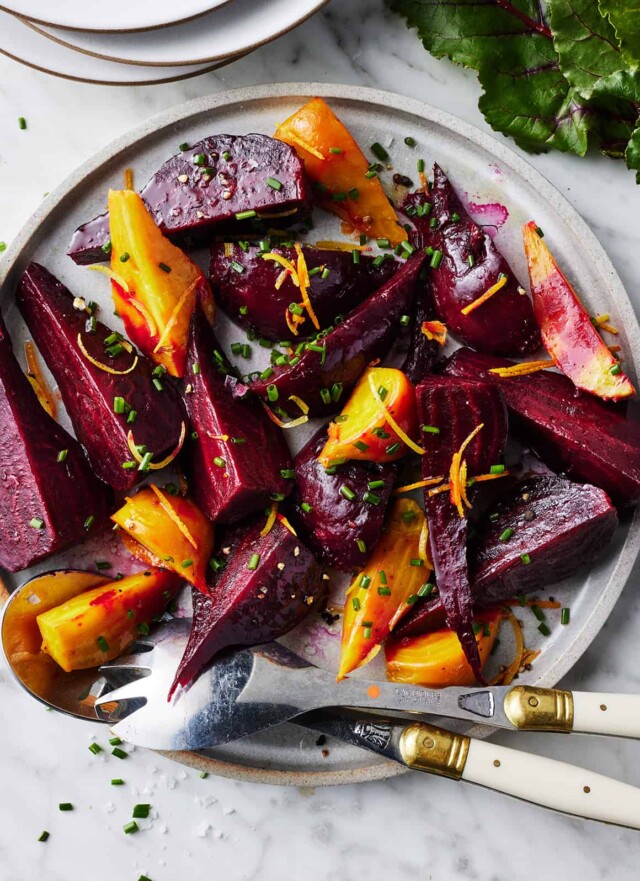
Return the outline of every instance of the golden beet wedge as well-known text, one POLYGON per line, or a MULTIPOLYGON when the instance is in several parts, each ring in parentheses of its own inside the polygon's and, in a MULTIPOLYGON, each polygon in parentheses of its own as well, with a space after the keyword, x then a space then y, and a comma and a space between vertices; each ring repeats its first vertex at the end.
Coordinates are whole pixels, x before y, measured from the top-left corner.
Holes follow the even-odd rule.
POLYGON ((342 641, 338 681, 373 658, 378 652, 382 642, 401 618, 427 589, 431 569, 427 561, 421 555, 421 536, 427 537, 423 510, 412 499, 399 499, 392 507, 378 546, 362 571, 358 573, 347 592, 343 617, 342 641))
POLYGON ((52 657, 66 672, 98 666, 119 656, 139 635, 148 633, 154 619, 162 613, 181 585, 181 581, 174 573, 158 569, 144 571, 81 593, 39 615, 36 620, 42 637, 42 650, 52 657))
POLYGON ((382 463, 398 459, 407 452, 407 438, 411 442, 417 431, 417 419, 414 387, 402 371, 397 369, 376 367, 365 371, 338 418, 329 424, 328 439, 318 458, 319 462, 326 467, 337 460, 352 459, 382 463))
POLYGON ((189 499, 168 494, 153 484, 139 491, 135 496, 126 498, 125 504, 110 517, 120 528, 157 558, 160 565, 174 571, 182 578, 206 593, 206 572, 213 552, 214 542, 214 527, 197 505, 189 499))
POLYGON ((369 162, 348 130, 322 98, 314 98, 276 128, 275 137, 291 145, 303 160, 307 174, 316 185, 314 194, 321 205, 370 237, 388 239, 393 246, 406 240, 407 236, 376 175, 369 175, 369 162))
POLYGON ((577 388, 590 392, 605 399, 618 399, 634 395, 636 390, 592 323, 590 317, 567 278, 563 274, 542 238, 535 223, 531 221, 523 226, 523 237, 529 272, 535 317, 541 332, 543 344, 557 365, 571 380, 577 388))
MULTIPOLYGON (((442 629, 415 637, 408 637, 387 644, 385 648, 387 676, 390 681, 419 685, 431 688, 442 688, 455 685, 470 686, 475 683, 475 678, 455 631, 442 629)), ((494 644, 500 627, 501 617, 501 610, 492 610, 478 615, 475 619, 476 639, 482 667, 486 662, 494 644)))
POLYGON ((164 366, 172 376, 184 376, 190 319, 197 300, 201 302, 210 321, 214 316, 214 302, 209 285, 201 269, 163 235, 139 195, 131 190, 111 190, 108 201, 110 226, 112 288, 115 307, 131 340, 151 359, 164 366))

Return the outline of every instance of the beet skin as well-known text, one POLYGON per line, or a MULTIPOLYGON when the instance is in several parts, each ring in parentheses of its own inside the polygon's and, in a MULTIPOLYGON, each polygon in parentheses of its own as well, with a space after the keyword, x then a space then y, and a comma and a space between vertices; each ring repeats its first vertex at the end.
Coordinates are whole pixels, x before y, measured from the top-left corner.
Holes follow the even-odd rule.
POLYGON ((232 386, 234 375, 201 308, 197 304, 191 322, 186 374, 188 380, 185 401, 191 425, 195 433, 187 443, 187 465, 194 498, 211 520, 226 523, 234 522, 268 505, 273 494, 287 495, 292 487, 292 481, 280 473, 292 469, 290 453, 282 432, 269 418, 256 400, 233 398, 232 386))
POLYGON ((267 536, 259 535, 265 521, 244 528, 231 543, 231 551, 226 566, 216 580, 210 598, 194 590, 194 613, 191 633, 170 692, 170 697, 178 686, 185 686, 193 682, 203 668, 220 652, 226 648, 259 644, 277 639, 301 622, 313 608, 319 608, 326 589, 319 566, 311 553, 280 520, 277 519, 267 536))
POLYGON ((87 332, 88 314, 73 307, 73 294, 46 269, 32 262, 21 276, 17 292, 17 303, 37 346, 54 376, 77 437, 84 446, 96 475, 117 490, 127 491, 145 475, 136 468, 124 469, 122 463, 133 461, 127 438, 130 430, 137 445, 144 445, 153 453, 154 461, 160 461, 178 447, 185 417, 180 397, 170 379, 164 377, 162 393, 154 387, 152 372, 155 366, 140 354, 135 369, 122 375, 115 375, 98 368, 85 357, 78 344, 78 336, 91 357, 115 370, 125 371, 132 365, 134 354, 123 350, 113 358, 108 355, 105 342, 114 332, 99 321, 87 332), (126 403, 122 413, 116 413, 115 398, 120 398, 126 403), (129 421, 131 411, 136 412, 135 421, 129 421))
POLYGON ((392 464, 377 464, 351 460, 330 473, 316 460, 327 439, 326 427, 322 427, 306 444, 295 459, 296 485, 292 499, 294 505, 295 519, 311 549, 321 561, 341 571, 348 571, 362 568, 378 542, 384 523, 385 513, 396 475, 396 466, 392 464), (380 500, 377 505, 363 501, 369 481, 384 480, 384 486, 375 489, 375 494, 380 500), (352 501, 344 497, 339 490, 345 484, 355 492, 356 498, 352 501), (358 547, 358 540, 364 541, 364 551, 358 547), (302 504, 310 506, 310 510, 303 510, 302 504))
POLYGON ((14 572, 28 567, 44 557, 83 539, 90 530, 94 530, 106 521, 111 493, 92 473, 80 444, 47 414, 15 358, 6 328, 0 318, 0 566, 14 572))
POLYGON ((591 394, 578 392, 568 378, 561 374, 544 371, 522 376, 502 378, 489 372, 490 368, 510 366, 512 362, 480 354, 467 349, 459 349, 448 361, 444 371, 447 375, 483 379, 497 385, 502 392, 510 414, 510 425, 523 444, 533 447, 542 460, 554 470, 566 472, 569 477, 603 488, 616 505, 630 505, 640 500, 640 420, 629 418, 623 406, 606 403, 591 394))
MULTIPOLYGON (((186 246, 210 242, 215 234, 225 230, 237 233, 252 228, 256 221, 273 219, 277 226, 308 218, 311 210, 311 193, 302 162, 290 146, 263 134, 232 135, 220 134, 205 139, 177 154, 164 163, 139 193, 162 232, 177 244, 186 246), (280 189, 268 185, 269 179, 281 182, 280 189), (245 212, 255 212, 246 217, 239 217, 245 212)), ((105 213, 86 223, 75 232, 67 253, 77 264, 88 264, 107 260, 109 251, 109 216, 105 213)))

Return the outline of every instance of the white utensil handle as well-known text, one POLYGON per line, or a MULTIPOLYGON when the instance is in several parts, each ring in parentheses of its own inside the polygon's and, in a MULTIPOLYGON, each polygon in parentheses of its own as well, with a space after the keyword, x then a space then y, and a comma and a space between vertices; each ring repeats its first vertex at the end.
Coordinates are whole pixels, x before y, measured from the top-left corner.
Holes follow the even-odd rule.
POLYGON ((566 763, 471 738, 468 753, 461 779, 564 813, 633 828, 640 829, 640 789, 630 785, 566 763))
POLYGON ((640 738, 640 695, 632 694, 616 694, 577 692, 573 692, 573 731, 578 732, 636 738, 640 738))

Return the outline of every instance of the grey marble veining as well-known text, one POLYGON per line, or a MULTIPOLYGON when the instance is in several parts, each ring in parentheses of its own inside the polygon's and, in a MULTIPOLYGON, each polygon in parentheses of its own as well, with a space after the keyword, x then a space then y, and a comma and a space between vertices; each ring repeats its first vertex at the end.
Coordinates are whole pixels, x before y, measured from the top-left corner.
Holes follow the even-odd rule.
MULTIPOLYGON (((350 881, 383 878, 393 881, 548 881, 630 881, 639 877, 640 834, 569 819, 482 790, 415 774, 384 782, 312 791, 253 785, 215 778, 199 779, 198 774, 138 749, 124 762, 105 754, 94 756, 86 749, 94 738, 106 742, 103 728, 62 718, 27 700, 5 672, 0 670, 0 701, 3 722, 0 732, 0 881, 130 881, 145 873, 154 881, 214 879, 272 881, 295 877, 316 881, 350 881), (135 802, 151 802, 154 814, 138 835, 125 836, 122 830, 135 802), (76 810, 60 814, 57 805, 71 800, 76 810), (36 841, 43 828, 52 832, 46 845, 36 841), (111 777, 124 777, 124 787, 110 787, 111 777)), ((50 78, 0 57, 0 240, 9 241, 46 193, 87 156, 149 115, 187 99, 231 87, 273 81, 316 80, 371 85, 421 98, 487 130, 477 107, 479 88, 473 74, 431 58, 400 20, 384 10, 380 0, 333 0, 322 12, 293 33, 220 71, 176 84, 125 89, 90 86, 50 78), (28 117, 28 131, 18 131, 17 116, 28 117)), ((622 164, 594 155, 585 160, 553 154, 530 159, 582 213, 607 249, 636 306, 640 308, 638 238, 639 190, 622 164)), ((640 629, 637 567, 604 630, 566 679, 566 685, 588 689, 636 691, 640 688, 637 645, 640 629)), ((501 743, 573 761, 640 786, 639 744, 553 735, 501 735, 501 743)))

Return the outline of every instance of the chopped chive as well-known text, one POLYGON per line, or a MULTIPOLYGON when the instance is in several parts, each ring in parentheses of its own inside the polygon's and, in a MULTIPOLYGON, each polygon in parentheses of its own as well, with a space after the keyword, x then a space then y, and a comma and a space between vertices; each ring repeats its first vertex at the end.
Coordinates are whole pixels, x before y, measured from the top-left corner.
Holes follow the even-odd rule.
POLYGON ((308 514, 309 513, 313 510, 312 506, 308 503, 306 502, 302 502, 300 506, 303 511, 308 514))
POLYGON ((281 476, 285 479, 294 479, 295 477, 295 471, 291 469, 281 469, 280 472, 281 476))
POLYGON ((259 376, 261 380, 265 380, 270 378, 274 373, 275 372, 272 367, 267 367, 259 376))
POLYGON ((391 590, 387 587, 382 587, 382 586, 377 588, 377 591, 378 595, 383 596, 390 596, 391 594, 391 590))
POLYGON ((460 219, 460 215, 456 212, 455 212, 451 214, 450 218, 451 222, 458 222, 460 219))
POLYGON ((424 565, 424 560, 420 558, 412 558, 410 561, 410 565, 415 567, 419 567, 424 565))
POLYGON ((529 554, 525 553, 524 553, 520 555, 521 562, 525 565, 529 565, 531 562, 531 558, 529 554))
POLYGON ((132 813, 132 817, 136 819, 144 819, 148 818, 150 812, 151 806, 150 804, 136 804, 133 809, 132 813))
POLYGON ((322 388, 320 391, 320 396, 324 404, 331 404, 331 395, 330 390, 326 388, 322 388))
POLYGON ((343 153, 343 152, 342 148, 338 147, 330 147, 328 151, 332 154, 338 155, 343 153))
POLYGON ((372 635, 372 627, 370 626, 365 626, 363 632, 363 637, 366 639, 370 639, 372 635))
POLYGON ((150 632, 150 628, 149 624, 145 622, 142 622, 137 625, 137 633, 141 636, 147 636, 150 632))
POLYGON ((219 456, 215 456, 213 460, 214 464, 219 467, 225 467, 226 465, 225 459, 219 456))
POLYGON ((366 548, 366 543, 363 539, 359 538, 356 542, 358 549, 361 553, 366 553, 367 547, 366 548))
POLYGON ((367 449, 368 451, 369 445, 364 442, 360 440, 356 440, 358 441, 353 442, 353 446, 361 452, 366 452, 367 449))
POLYGON ((501 534, 499 537, 499 540, 505 542, 509 540, 515 533, 514 529, 508 526, 501 534))
POLYGON ((267 387, 267 395, 270 402, 274 402, 278 400, 279 396, 278 388, 273 384, 269 384, 267 387))
POLYGON ((130 254, 126 251, 121 254, 120 258, 120 262, 126 263, 130 258, 130 254))
POLYGON ((34 517, 29 521, 29 525, 33 528, 39 530, 44 528, 44 520, 38 517, 34 517))
POLYGON ((162 392, 164 388, 163 384, 159 378, 155 377, 156 378, 153 378, 152 382, 154 386, 157 391, 162 392))
POLYGON ((302 307, 293 301, 289 306, 289 312, 296 315, 302 315, 304 311, 302 307))
POLYGON ((332 201, 340 202, 341 201, 345 201, 347 198, 347 193, 345 192, 339 192, 341 191, 332 193, 332 201))
POLYGON ((244 268, 241 264, 234 260, 232 260, 230 264, 232 269, 237 273, 240 274, 244 273, 245 269, 244 268))
POLYGON ((394 454, 399 450, 401 446, 399 442, 396 442, 389 445, 385 448, 385 452, 389 455, 393 455, 394 454))
POLYGON ((196 153, 192 158, 193 163, 199 166, 204 166, 206 163, 206 157, 204 153, 196 153))
POLYGON ((251 219, 257 217, 257 212, 252 209, 236 213, 235 218, 240 221, 247 219, 251 219))
POLYGON ((260 559, 260 555, 256 553, 253 553, 250 558, 247 568, 252 571, 257 569, 260 559))
POLYGON ((372 430, 372 432, 375 436, 381 439, 388 439, 390 436, 390 434, 380 427, 377 427, 372 430))
POLYGON ((355 265, 359 265, 360 261, 360 251, 357 249, 353 249, 352 254, 352 258, 353 262, 355 265))
POLYGON ((377 172, 374 170, 369 170, 364 175, 366 179, 372 179, 377 177, 377 172))
POLYGON ((109 646, 107 641, 104 636, 100 635, 96 640, 98 647, 101 651, 105 653, 109 651, 109 646))
POLYGON ((129 460, 122 463, 122 468, 125 470, 133 470, 137 468, 138 464, 139 463, 135 460, 129 460))
POLYGON ((179 145, 178 149, 182 152, 184 152, 190 149, 190 145, 186 142, 184 142, 179 145))
POLYGON ((352 187, 348 192, 349 199, 353 200, 357 200, 359 197, 359 191, 357 187, 352 187))
POLYGON ((535 231, 540 238, 542 238, 544 237, 544 233, 542 229, 538 226, 535 229, 535 231))
POLYGON ((363 500, 369 504, 378 505, 382 498, 378 495, 369 491, 363 494, 363 500))
POLYGON ((322 270, 321 277, 324 281, 329 275, 331 270, 327 267, 326 267, 322 270))
POLYGON ((59 803, 59 810, 62 811, 72 811, 74 808, 72 803, 59 803))
POLYGON ((379 570, 378 573, 379 578, 380 582, 383 586, 387 584, 387 579, 386 574, 384 570, 379 570))
POLYGON ((360 599, 356 597, 355 597, 353 598, 352 599, 352 606, 354 610, 356 612, 360 610, 361 606, 360 599))
POLYGON ((370 585, 371 581, 371 577, 367 575, 362 575, 360 581, 360 586, 361 588, 367 590, 370 585))
POLYGON ((50 834, 48 831, 44 830, 41 834, 38 839, 39 842, 46 842, 50 836, 50 834))
POLYGON ((205 771, 202 771, 199 776, 200 776, 201 779, 207 779, 209 775, 209 773, 205 771))
POLYGON ((122 740, 119 736, 115 736, 109 739, 109 744, 113 746, 117 746, 122 744, 122 740))
POLYGON ((19 117, 18 119, 19 129, 24 131, 27 127, 27 123, 25 118, 23 117, 19 117))
POLYGON ((249 344, 246 343, 241 345, 241 356, 246 359, 250 358, 251 354, 251 348, 249 344))
POLYGON ((467 257, 467 262, 470 267, 473 267, 475 264, 475 257, 474 255, 470 253, 467 257))
POLYGON ((103 751, 101 746, 97 743, 94 742, 90 744, 88 748, 91 753, 95 755, 99 754, 103 751))
POLYGON ((110 253, 112 248, 112 244, 110 240, 109 239, 101 246, 101 251, 102 249, 103 253, 108 254, 110 253))
POLYGON ((417 592, 419 597, 428 597, 433 591, 435 589, 435 585, 433 583, 427 582, 420 587, 417 592))
POLYGON ((167 273, 167 274, 172 272, 171 267, 166 264, 162 262, 161 261, 158 265, 158 266, 163 272, 167 273))
POLYGON ((378 142, 374 142, 370 148, 371 152, 380 160, 384 162, 389 159, 389 155, 385 148, 378 142))
POLYGON ((495 465, 490 466, 490 474, 503 474, 505 471, 505 465, 503 464, 499 464, 495 465))
POLYGON ((610 369, 610 373, 613 375, 617 375, 620 374, 622 369, 620 363, 615 363, 617 364, 612 365, 610 369))
POLYGON ((141 472, 150 470, 150 466, 153 455, 153 452, 148 451, 143 455, 142 459, 139 464, 138 469, 141 472))
POLYGON ((85 521, 84 524, 84 528, 85 530, 89 530, 93 525, 96 519, 95 514, 91 514, 85 521))
POLYGON ((125 414, 126 403, 124 397, 119 396, 114 397, 113 406, 114 413, 119 414, 125 414))
POLYGON ((133 820, 131 820, 123 826, 123 830, 126 834, 130 834, 135 833, 139 831, 139 827, 137 823, 133 820))
POLYGON ((425 433, 436 434, 440 434, 440 428, 435 426, 427 425, 421 425, 421 431, 425 433))
POLYGON ((283 185, 282 182, 275 178, 269 177, 266 181, 267 185, 273 189, 277 191, 281 190, 283 185))
POLYGON ((408 510, 409 511, 404 511, 402 514, 402 519, 403 521, 408 523, 413 521, 417 515, 414 511, 408 510))
POLYGON ((184 568, 188 568, 193 566, 193 560, 191 559, 186 559, 181 562, 181 567, 184 568))
POLYGON ((388 389, 387 388, 383 386, 379 386, 377 390, 379 396, 381 401, 384 401, 386 398, 388 393, 388 389))
POLYGON ((112 751, 112 755, 122 760, 128 758, 128 753, 118 747, 114 747, 112 751))
POLYGON ((231 154, 228 150, 224 150, 222 154, 222 158, 226 161, 229 161, 231 158, 231 154))
POLYGON ((0 241, 0 253, 6 251, 7 247, 7 246, 6 242, 2 241, 0 241))
POLYGON ((568 625, 570 621, 570 610, 567 606, 561 609, 561 625, 568 625))
POLYGON ((412 148, 416 146, 416 141, 413 137, 409 136, 408 136, 404 138, 404 143, 408 146, 412 148))
POLYGON ((430 263, 430 267, 436 269, 438 268, 442 260, 443 254, 440 249, 435 249, 431 257, 430 263))
POLYGON ((124 785, 124 780, 121 778, 112 778, 111 781, 111 785, 115 786, 119 786, 124 785))
POLYGON ((541 607, 534 603, 531 607, 532 612, 538 621, 542 621, 546 620, 546 616, 543 609, 539 608, 541 607))
POLYGON ((419 173, 423 173, 425 169, 425 161, 423 158, 419 158, 421 159, 418 159, 416 164, 417 166, 417 170, 419 173))
POLYGON ((356 494, 350 487, 346 485, 342 485, 339 491, 342 496, 347 500, 352 501, 356 498, 356 494))
POLYGON ((539 624, 538 629, 541 634, 546 637, 550 636, 551 632, 551 631, 547 624, 543 622, 539 624))
POLYGON ((402 315, 399 322, 401 326, 406 327, 409 325, 410 321, 410 316, 408 315, 402 315))
POLYGON ((343 390, 343 383, 336 383, 332 385, 330 392, 331 396, 331 400, 334 402, 338 402, 342 394, 343 390))

